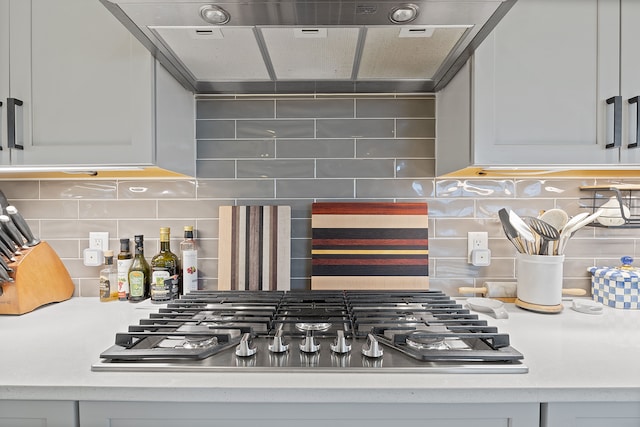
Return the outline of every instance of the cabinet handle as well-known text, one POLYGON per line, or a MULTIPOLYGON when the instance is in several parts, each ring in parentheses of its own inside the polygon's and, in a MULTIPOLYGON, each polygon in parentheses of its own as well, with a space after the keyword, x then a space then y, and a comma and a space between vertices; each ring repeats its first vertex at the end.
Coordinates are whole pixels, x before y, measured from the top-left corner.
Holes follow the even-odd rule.
POLYGON ((18 111, 17 107, 21 107, 23 105, 23 101, 15 98, 7 98, 7 102, 8 142, 8 148, 24 149, 22 137, 23 128, 22 121, 22 110, 18 111))
POLYGON ((606 100, 606 104, 614 104, 614 112, 613 135, 613 142, 608 142, 605 147, 606 149, 613 148, 621 146, 621 137, 622 115, 622 96, 615 96, 606 100))
POLYGON ((629 104, 636 104, 636 119, 635 138, 635 142, 629 143, 627 148, 636 148, 639 146, 640 136, 640 111, 639 96, 635 96, 627 100, 629 104))

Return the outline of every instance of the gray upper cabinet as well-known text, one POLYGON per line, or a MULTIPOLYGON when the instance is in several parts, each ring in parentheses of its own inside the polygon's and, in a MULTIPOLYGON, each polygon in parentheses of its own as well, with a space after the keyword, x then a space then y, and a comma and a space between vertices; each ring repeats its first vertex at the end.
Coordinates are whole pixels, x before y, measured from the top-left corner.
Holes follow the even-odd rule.
MULTIPOLYGON (((156 101, 162 91, 176 89, 157 86, 157 73, 162 73, 150 54, 97 0, 0 0, 3 9, 1 31, 0 64, 9 63, 9 71, 0 70, 0 87, 3 101, 10 97, 22 100, 20 129, 24 146, 23 150, 7 148, 7 137, 3 135, 2 163, 16 165, 120 165, 157 165, 156 101)), ((181 127, 187 131, 171 143, 192 145, 191 154, 196 150, 192 131, 188 125, 181 127)), ((180 99, 177 103, 185 107, 177 116, 193 116, 193 94, 175 94, 187 100, 186 106, 180 99)), ((195 162, 193 155, 185 159, 187 174, 195 162)), ((163 84, 171 86, 172 82, 165 79, 163 84)))
POLYGON ((637 23, 640 19, 640 2, 633 0, 519 0, 475 53, 472 72, 472 121, 473 165, 587 165, 635 163, 640 157, 640 149, 627 148, 631 137, 635 140, 636 104, 629 104, 627 100, 640 94, 640 58, 635 52, 640 33, 637 23), (605 148, 614 141, 614 104, 607 104, 607 99, 620 96, 619 126, 620 147, 605 148))
POLYGON ((629 164, 640 163, 640 123, 638 119, 640 115, 638 97, 640 97, 640 56, 638 48, 638 40, 640 40, 640 3, 636 0, 621 0, 620 20, 621 24, 620 50, 621 54, 620 63, 620 94, 623 106, 622 123, 622 137, 621 162, 629 164), (638 144, 637 148, 632 146, 638 144))
POLYGON ((10 161, 7 149, 7 107, 6 102, 9 95, 9 63, 8 59, 9 53, 9 37, 10 29, 7 23, 9 12, 9 4, 8 0, 0 0, 0 105, 0 149, 0 165, 6 164, 10 161))

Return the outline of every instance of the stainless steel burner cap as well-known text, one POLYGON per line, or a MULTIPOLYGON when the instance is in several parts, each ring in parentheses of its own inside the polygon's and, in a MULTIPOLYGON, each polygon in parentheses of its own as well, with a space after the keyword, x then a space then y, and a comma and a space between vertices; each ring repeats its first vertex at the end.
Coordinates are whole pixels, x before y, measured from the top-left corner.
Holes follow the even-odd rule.
POLYGON ((218 344, 218 341, 217 337, 187 337, 182 345, 186 349, 200 349, 214 346, 218 344))
POLYGON ((300 331, 326 331, 331 328, 332 324, 328 322, 300 322, 295 324, 296 329, 300 331))
POLYGON ((425 336, 423 331, 416 331, 413 333, 409 333, 406 342, 407 345, 416 349, 421 350, 448 350, 451 348, 447 343, 444 338, 440 337, 433 337, 425 336))

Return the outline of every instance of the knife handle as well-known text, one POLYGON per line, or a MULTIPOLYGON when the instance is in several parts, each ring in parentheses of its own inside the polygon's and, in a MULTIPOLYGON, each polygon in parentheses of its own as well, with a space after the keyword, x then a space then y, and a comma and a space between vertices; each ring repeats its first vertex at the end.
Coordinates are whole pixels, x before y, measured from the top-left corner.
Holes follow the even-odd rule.
MULTIPOLYGON (((4 240, 4 238, 3 238, 1 239, 0 240, 0 251, 8 260, 13 261, 11 262, 16 261, 15 254, 15 252, 10 248, 14 246, 13 242, 10 242, 12 246, 8 246, 4 240)), ((5 234, 1 229, 2 233, 0 233, 0 234, 4 235, 5 234)))
POLYGON ((10 267, 8 265, 5 260, 1 257, 0 258, 0 270, 3 269, 8 273, 15 271, 10 267))
POLYGON ((24 236, 27 241, 26 246, 34 246, 41 242, 35 237, 27 223, 23 217, 14 206, 7 206, 6 209, 7 213, 20 233, 24 236))
POLYGON ((4 230, 11 239, 19 248, 23 247, 24 243, 22 236, 19 231, 13 223, 9 216, 5 215, 0 215, 0 222, 4 230))
POLYGON ((0 248, 5 255, 9 258, 13 257, 13 255, 18 253, 14 242, 4 230, 4 228, 0 225, 0 244, 1 242, 0 248), (7 249, 9 253, 5 252, 3 249, 3 247, 7 249))
POLYGON ((6 282, 10 282, 8 283, 14 282, 14 279, 10 277, 8 273, 5 269, 1 268, 0 269, 0 281, 6 282))

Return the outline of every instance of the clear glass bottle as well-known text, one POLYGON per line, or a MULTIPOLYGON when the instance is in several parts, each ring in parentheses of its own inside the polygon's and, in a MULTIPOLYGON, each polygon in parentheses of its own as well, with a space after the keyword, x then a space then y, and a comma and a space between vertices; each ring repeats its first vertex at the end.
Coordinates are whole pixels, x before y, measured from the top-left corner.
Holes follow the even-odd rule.
POLYGON ((133 262, 133 257, 130 251, 130 239, 126 238, 122 238, 120 241, 120 251, 117 257, 118 294, 118 299, 125 302, 129 297, 129 281, 128 276, 129 270, 133 262))
POLYGON ((184 240, 180 243, 181 265, 182 289, 185 294, 198 289, 197 249, 193 234, 193 226, 184 226, 184 240))
POLYGON ((144 256, 144 240, 143 235, 137 235, 134 237, 135 247, 135 253, 133 261, 128 273, 130 290, 129 301, 132 302, 139 302, 149 298, 150 270, 149 265, 144 256))
POLYGON ((99 296, 101 302, 113 301, 118 299, 117 272, 113 264, 113 257, 114 255, 112 250, 104 250, 104 259, 105 267, 100 272, 100 276, 99 287, 100 285, 99 296))
POLYGON ((151 259, 151 273, 150 296, 153 303, 165 303, 179 297, 179 278, 178 274, 179 262, 178 258, 170 249, 170 227, 160 227, 160 252, 151 259))

